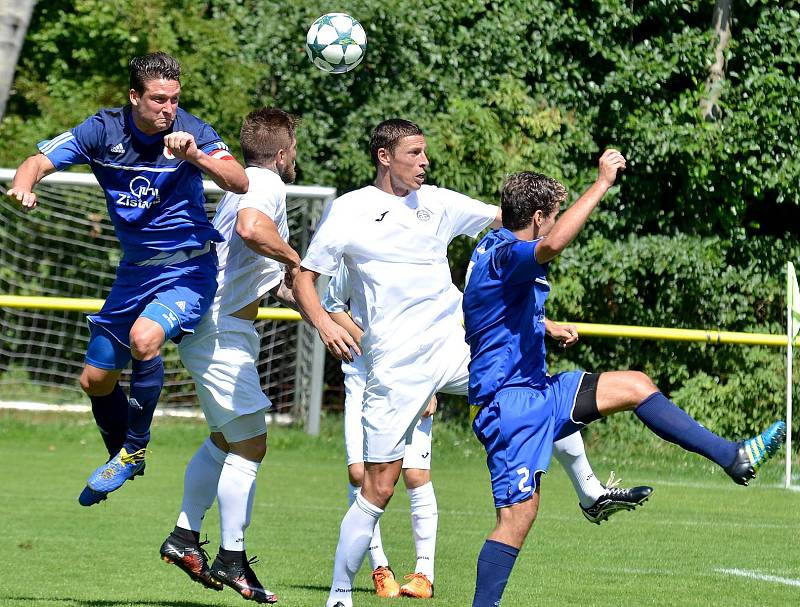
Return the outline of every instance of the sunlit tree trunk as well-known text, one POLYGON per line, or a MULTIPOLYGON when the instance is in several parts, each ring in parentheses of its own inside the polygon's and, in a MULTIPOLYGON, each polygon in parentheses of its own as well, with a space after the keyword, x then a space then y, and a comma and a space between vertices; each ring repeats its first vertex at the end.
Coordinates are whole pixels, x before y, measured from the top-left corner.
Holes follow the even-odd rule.
POLYGON ((9 93, 13 83, 16 65, 26 34, 36 0, 0 0, 0 120, 3 117, 9 93))
POLYGON ((712 23, 717 41, 715 49, 715 59, 709 69, 709 73, 705 86, 705 94, 700 103, 700 111, 705 120, 714 121, 722 115, 718 103, 722 90, 725 73, 725 52, 728 47, 731 36, 730 28, 731 22, 731 0, 716 0, 712 23))

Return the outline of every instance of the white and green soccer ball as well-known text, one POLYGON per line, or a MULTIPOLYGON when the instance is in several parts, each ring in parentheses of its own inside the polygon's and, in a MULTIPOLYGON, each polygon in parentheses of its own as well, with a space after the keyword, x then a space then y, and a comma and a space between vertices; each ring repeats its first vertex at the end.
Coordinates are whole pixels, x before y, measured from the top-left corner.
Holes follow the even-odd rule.
POLYGON ((359 22, 349 15, 344 13, 328 13, 315 20, 308 31, 306 41, 306 52, 315 66, 324 71, 332 73, 343 73, 354 69, 363 60, 367 43, 365 30, 359 22))

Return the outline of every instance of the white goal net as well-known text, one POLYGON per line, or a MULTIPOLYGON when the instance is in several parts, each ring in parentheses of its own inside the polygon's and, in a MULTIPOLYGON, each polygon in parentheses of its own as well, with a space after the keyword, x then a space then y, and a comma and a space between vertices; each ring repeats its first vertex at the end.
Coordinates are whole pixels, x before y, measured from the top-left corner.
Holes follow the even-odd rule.
MULTIPOLYGON (((120 256, 120 249, 107 213, 103 194, 92 174, 56 173, 44 179, 36 188, 39 205, 32 213, 23 213, 18 206, 7 198, 0 204, 0 295, 15 295, 96 299, 104 297, 109 291, 120 256)), ((55 403, 87 402, 78 383, 89 335, 84 312, 0 307, 0 400, 22 400, 55 403)), ((260 320, 256 322, 262 336, 258 367, 264 389, 274 404, 276 411, 306 422, 310 432, 317 430, 322 393, 324 350, 313 329, 302 322, 279 320, 260 320)), ((292 244, 302 255, 325 206, 336 195, 333 188, 288 186, 287 209, 292 244)), ((160 402, 162 407, 196 406, 193 381, 181 365, 174 344, 168 343, 162 352, 165 363, 165 386, 160 402)), ((213 182, 206 182, 207 210, 210 216, 222 194, 213 182)), ((13 177, 14 170, 0 169, 0 192, 5 193, 13 177)), ((262 305, 277 306, 276 300, 266 300, 262 305)), ((123 374, 123 385, 127 387, 128 374, 123 374)))

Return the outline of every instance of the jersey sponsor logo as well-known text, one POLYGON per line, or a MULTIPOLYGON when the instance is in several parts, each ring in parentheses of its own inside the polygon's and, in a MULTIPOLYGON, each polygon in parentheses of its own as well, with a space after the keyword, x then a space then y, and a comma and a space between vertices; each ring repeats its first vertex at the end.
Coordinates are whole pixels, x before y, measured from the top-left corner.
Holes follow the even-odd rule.
POLYGON ((122 143, 117 143, 117 144, 111 147, 110 152, 114 154, 122 154, 126 151, 122 143))
POLYGON ((429 221, 431 217, 431 215, 427 210, 423 209, 419 209, 418 211, 417 209, 416 215, 417 219, 421 221, 429 221))
POLYGON ((181 312, 185 312, 186 306, 186 302, 184 301, 178 301, 177 300, 176 305, 181 311, 181 312))
POLYGON ((121 206, 142 208, 147 209, 160 202, 159 192, 158 188, 152 187, 151 183, 146 177, 139 175, 132 179, 129 186, 130 193, 121 192, 118 196, 116 203, 121 206))
POLYGON ((383 221, 383 220, 388 213, 390 211, 385 211, 379 217, 375 219, 376 222, 380 222, 383 221))

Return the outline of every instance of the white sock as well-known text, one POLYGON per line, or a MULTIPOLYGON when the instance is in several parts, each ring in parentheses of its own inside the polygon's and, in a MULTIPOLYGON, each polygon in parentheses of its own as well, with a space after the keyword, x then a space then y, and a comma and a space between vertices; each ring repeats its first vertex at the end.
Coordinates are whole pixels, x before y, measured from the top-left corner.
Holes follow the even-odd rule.
POLYGON ((220 545, 224 550, 245 551, 244 532, 250 523, 256 484, 256 477, 260 463, 251 461, 229 452, 225 460, 225 464, 219 477, 217 493, 220 516, 220 526, 221 532, 220 545))
POLYGON ((417 556, 415 572, 424 574, 432 584, 434 580, 434 567, 438 513, 437 503, 432 483, 429 482, 419 487, 407 490, 410 501, 411 520, 417 556))
POLYGON ((559 440, 554 443, 554 455, 569 477, 579 498, 580 504, 584 507, 588 507, 595 503, 606 490, 595 475, 587 458, 583 441, 580 432, 576 432, 559 440))
POLYGON ((343 519, 340 528, 340 534, 335 556, 332 585, 326 607, 332 607, 338 602, 342 602, 345 607, 352 607, 352 586, 353 580, 362 563, 372 537, 375 525, 384 511, 371 504, 359 493, 343 519))
MULTIPOLYGON (((379 520, 375 525, 374 531, 369 546, 368 551, 371 567, 373 571, 379 567, 388 567, 388 559, 383 549, 379 520)), ((348 483, 348 490, 349 504, 351 507, 357 496, 360 494, 360 488, 348 483)))
POLYGON ((200 532, 202 521, 208 509, 212 506, 217 493, 218 480, 227 454, 216 446, 208 437, 201 445, 188 464, 184 476, 184 490, 181 511, 176 524, 180 528, 200 532))

